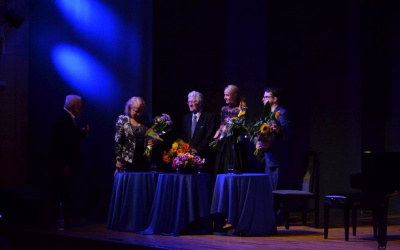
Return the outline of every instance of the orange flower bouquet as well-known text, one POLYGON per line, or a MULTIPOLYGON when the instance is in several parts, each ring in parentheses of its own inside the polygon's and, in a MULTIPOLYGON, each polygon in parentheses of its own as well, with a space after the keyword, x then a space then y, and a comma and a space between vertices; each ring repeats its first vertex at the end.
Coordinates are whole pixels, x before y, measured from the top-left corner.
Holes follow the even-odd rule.
POLYGON ((192 151, 188 143, 185 142, 181 139, 177 139, 172 145, 171 149, 168 152, 164 151, 163 157, 163 161, 167 163, 171 163, 175 158, 186 153, 188 153, 192 151))

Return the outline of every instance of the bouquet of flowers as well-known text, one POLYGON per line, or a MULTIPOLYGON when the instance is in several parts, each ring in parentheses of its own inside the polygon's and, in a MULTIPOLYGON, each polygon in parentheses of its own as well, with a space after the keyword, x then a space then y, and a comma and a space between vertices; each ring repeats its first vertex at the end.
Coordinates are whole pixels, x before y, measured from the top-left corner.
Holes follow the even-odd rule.
POLYGON ((192 152, 188 152, 190 153, 185 153, 178 156, 173 159, 172 164, 172 168, 175 169, 194 169, 199 166, 203 164, 204 164, 205 160, 204 158, 201 158, 197 155, 192 152))
MULTIPOLYGON (((261 119, 254 122, 248 127, 248 132, 250 136, 250 140, 255 144, 258 142, 262 142, 264 143, 273 141, 274 135, 280 132, 281 125, 278 119, 280 115, 280 111, 278 111, 274 114, 271 110, 271 106, 268 102, 264 107, 263 112, 261 119)), ((260 149, 255 149, 254 154, 256 156, 260 153, 260 149)))
POLYGON ((245 116, 246 112, 245 110, 241 110, 238 115, 237 117, 233 117, 227 121, 227 125, 223 126, 221 130, 220 136, 209 144, 210 147, 216 148, 218 144, 218 140, 219 141, 223 138, 229 136, 237 136, 236 141, 238 142, 247 137, 247 132, 248 128, 247 128, 245 116))
MULTIPOLYGON (((149 137, 158 140, 163 141, 161 137, 160 138, 161 135, 166 133, 168 128, 172 125, 172 121, 169 115, 165 114, 160 115, 162 116, 156 116, 153 120, 154 122, 152 126, 148 129, 146 133, 146 137, 149 137)), ((144 153, 145 156, 149 156, 151 155, 152 147, 151 145, 147 145, 147 146, 144 153)))
POLYGON ((172 162, 175 158, 186 153, 192 152, 190 147, 189 144, 180 139, 177 139, 172 145, 171 149, 168 152, 164 151, 163 157, 163 161, 167 163, 168 163, 172 162))
POLYGON ((247 129, 245 116, 246 112, 247 111, 244 110, 240 111, 237 117, 233 117, 229 123, 228 124, 226 130, 227 128, 227 136, 237 136, 237 142, 241 141, 244 137, 247 137, 247 129))

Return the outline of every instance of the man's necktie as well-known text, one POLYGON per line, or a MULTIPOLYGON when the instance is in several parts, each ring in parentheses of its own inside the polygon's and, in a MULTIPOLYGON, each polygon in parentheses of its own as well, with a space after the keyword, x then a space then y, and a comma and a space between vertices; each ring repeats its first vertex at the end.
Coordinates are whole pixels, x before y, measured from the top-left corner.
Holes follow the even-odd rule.
POLYGON ((191 136, 192 138, 196 127, 197 121, 197 116, 194 114, 193 113, 192 120, 191 132, 191 136))

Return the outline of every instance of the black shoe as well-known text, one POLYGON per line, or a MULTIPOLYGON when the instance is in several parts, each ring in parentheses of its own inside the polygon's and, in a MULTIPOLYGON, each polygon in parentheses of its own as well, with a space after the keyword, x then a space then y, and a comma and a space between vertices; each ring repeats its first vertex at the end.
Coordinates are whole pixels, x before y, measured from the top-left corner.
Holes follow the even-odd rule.
POLYGON ((233 235, 227 232, 230 231, 224 228, 219 228, 221 229, 214 229, 213 235, 214 233, 214 235, 225 236, 229 236, 233 235))
POLYGON ((231 225, 227 225, 227 226, 215 228, 214 231, 214 232, 221 233, 227 233, 231 230, 233 230, 233 226, 231 225))
POLYGON ((220 232, 221 233, 225 232, 224 228, 222 227, 214 227, 213 231, 216 232, 220 232))

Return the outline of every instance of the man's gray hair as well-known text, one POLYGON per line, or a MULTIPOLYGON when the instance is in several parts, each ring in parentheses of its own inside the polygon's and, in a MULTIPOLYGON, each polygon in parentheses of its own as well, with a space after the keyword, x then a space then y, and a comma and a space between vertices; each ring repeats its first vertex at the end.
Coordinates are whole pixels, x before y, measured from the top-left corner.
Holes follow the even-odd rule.
POLYGON ((70 94, 72 95, 67 95, 65 101, 64 108, 69 110, 70 109, 74 106, 77 102, 82 100, 81 96, 70 94))
POLYGON ((190 98, 194 98, 197 102, 198 104, 202 105, 203 103, 203 94, 197 91, 193 91, 188 94, 188 99, 190 98))

